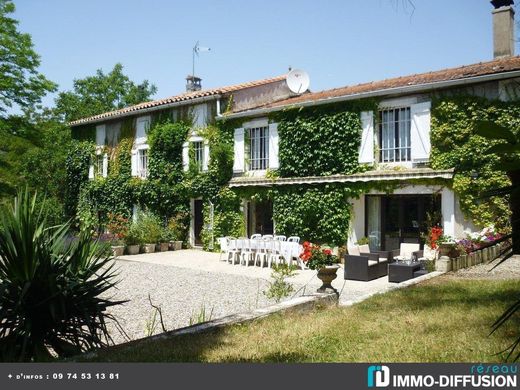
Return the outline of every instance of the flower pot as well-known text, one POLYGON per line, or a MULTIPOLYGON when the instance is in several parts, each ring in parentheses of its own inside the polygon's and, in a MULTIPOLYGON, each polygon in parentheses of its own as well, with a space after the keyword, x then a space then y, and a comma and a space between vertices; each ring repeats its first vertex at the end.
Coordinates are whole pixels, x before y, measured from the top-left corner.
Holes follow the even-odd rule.
POLYGON ((440 257, 445 256, 450 257, 454 257, 452 254, 453 250, 455 247, 456 243, 449 242, 446 242, 439 244, 439 255, 440 257))
POLYGON ((123 256, 125 248, 125 246, 121 245, 117 246, 111 246, 112 252, 114 257, 118 257, 123 256))
POLYGON ((182 248, 182 243, 184 242, 180 241, 175 241, 174 244, 175 242, 174 246, 175 250, 181 250, 182 248))
POLYGON ((339 265, 329 265, 331 266, 326 266, 318 270, 317 277, 321 280, 322 286, 316 292, 323 293, 332 293, 332 292, 337 294, 337 290, 331 285, 332 281, 337 278, 337 270, 339 269, 339 265))
POLYGON ((143 253, 154 253, 155 251, 155 244, 143 244, 142 249, 143 253))
POLYGON ((162 242, 157 244, 156 244, 155 248, 155 252, 161 252, 168 251, 169 245, 169 243, 167 242, 162 242))
POLYGON ((139 254, 140 246, 138 245, 128 245, 126 248, 127 254, 130 255, 135 255, 139 254))

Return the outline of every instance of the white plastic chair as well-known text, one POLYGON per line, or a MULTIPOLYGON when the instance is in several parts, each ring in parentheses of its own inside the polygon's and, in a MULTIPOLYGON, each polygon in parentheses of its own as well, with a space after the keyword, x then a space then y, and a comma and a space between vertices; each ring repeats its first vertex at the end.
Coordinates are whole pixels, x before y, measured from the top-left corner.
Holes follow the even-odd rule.
POLYGON ((239 244, 240 239, 237 239, 230 237, 228 242, 227 263, 232 262, 233 266, 235 264, 235 260, 239 260, 241 250, 240 247, 240 242, 239 244))
POLYGON ((273 235, 267 234, 269 235, 263 235, 262 238, 265 239, 273 239, 273 235))
POLYGON ((281 251, 281 244, 284 242, 276 240, 272 240, 271 242, 270 240, 270 246, 268 254, 268 267, 270 268, 274 262, 275 264, 279 264, 283 261, 283 257, 281 251))
POLYGON ((253 240, 248 239, 244 239, 243 242, 243 247, 241 253, 241 259, 240 264, 245 263, 246 266, 249 266, 249 262, 254 260, 255 255, 255 251, 252 245, 253 240))
POLYGON ((291 236, 286 240, 289 242, 294 242, 299 243, 300 239, 300 237, 296 236, 291 236))
POLYGON ((263 236, 260 234, 253 234, 251 237, 252 240, 257 240, 261 238, 263 236))
POLYGON ((268 261, 267 260, 268 252, 268 248, 270 244, 270 240, 259 239, 256 244, 256 248, 254 264, 256 267, 257 261, 262 269, 264 265, 264 262, 268 261))
POLYGON ((227 253, 229 249, 229 238, 227 237, 219 237, 217 240, 218 243, 220 247, 220 253, 219 260, 220 262, 222 258, 222 254, 227 253))
POLYGON ((282 235, 275 235, 273 238, 274 240, 279 241, 286 241, 286 236, 282 235))

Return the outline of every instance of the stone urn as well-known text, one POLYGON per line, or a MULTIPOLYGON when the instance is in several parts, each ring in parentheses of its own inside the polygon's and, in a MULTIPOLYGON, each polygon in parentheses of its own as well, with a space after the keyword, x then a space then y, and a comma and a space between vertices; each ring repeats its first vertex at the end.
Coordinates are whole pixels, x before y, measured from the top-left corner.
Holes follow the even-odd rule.
POLYGON ((155 251, 156 252, 161 252, 168 251, 169 247, 169 243, 167 242, 163 242, 156 244, 155 251))
POLYGON ((128 255, 135 255, 139 254, 140 248, 141 247, 137 244, 135 245, 127 245, 126 250, 128 255))
POLYGON ((154 253, 155 251, 155 244, 143 244, 142 249, 144 253, 154 253))
POLYGON ((444 256, 449 257, 456 257, 452 255, 455 248, 456 244, 455 242, 444 242, 439 244, 439 255, 440 257, 444 256))
POLYGON ((316 292, 323 293, 334 293, 338 294, 336 289, 331 285, 332 281, 337 278, 337 270, 339 269, 339 265, 335 264, 334 265, 326 266, 318 270, 317 277, 321 280, 322 286, 316 292))
POLYGON ((116 246, 111 246, 112 252, 114 257, 118 257, 123 256, 125 250, 125 246, 123 245, 118 245, 116 246))

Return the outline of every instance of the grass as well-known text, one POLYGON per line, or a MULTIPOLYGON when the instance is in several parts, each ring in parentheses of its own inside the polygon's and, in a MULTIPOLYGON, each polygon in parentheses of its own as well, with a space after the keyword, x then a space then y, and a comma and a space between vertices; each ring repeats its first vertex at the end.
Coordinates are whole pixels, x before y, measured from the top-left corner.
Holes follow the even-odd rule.
POLYGON ((99 361, 144 362, 190 361, 201 362, 369 362, 502 362, 506 354, 500 352, 512 343, 518 330, 519 320, 493 335, 489 335, 492 322, 517 298, 520 287, 520 280, 456 280, 445 277, 439 277, 423 284, 378 296, 348 308, 320 308, 304 313, 287 313, 209 333, 174 337, 167 339, 137 342, 130 345, 113 347, 99 352, 92 360, 99 361))

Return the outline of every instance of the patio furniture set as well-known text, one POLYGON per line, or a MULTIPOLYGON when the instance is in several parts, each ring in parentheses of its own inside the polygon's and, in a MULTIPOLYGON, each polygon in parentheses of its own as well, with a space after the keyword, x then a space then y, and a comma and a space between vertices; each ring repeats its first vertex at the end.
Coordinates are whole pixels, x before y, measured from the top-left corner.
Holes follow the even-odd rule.
POLYGON ((368 245, 363 245, 348 247, 348 253, 345 257, 344 278, 347 280, 353 280, 368 281, 388 275, 388 282, 401 282, 426 274, 427 272, 424 266, 425 257, 423 257, 428 248, 424 251, 419 250, 420 244, 402 243, 399 249, 392 251, 371 251, 368 245))
POLYGON ((266 264, 269 268, 274 264, 279 264, 284 263, 290 265, 295 264, 305 270, 305 265, 299 256, 302 251, 302 246, 299 244, 300 238, 296 236, 287 237, 282 235, 269 235, 253 234, 250 238, 244 237, 235 238, 233 237, 222 237, 218 239, 220 246, 222 259, 222 254, 226 254, 226 262, 234 264, 238 263, 245 266, 254 265, 258 265, 263 268, 266 264))

